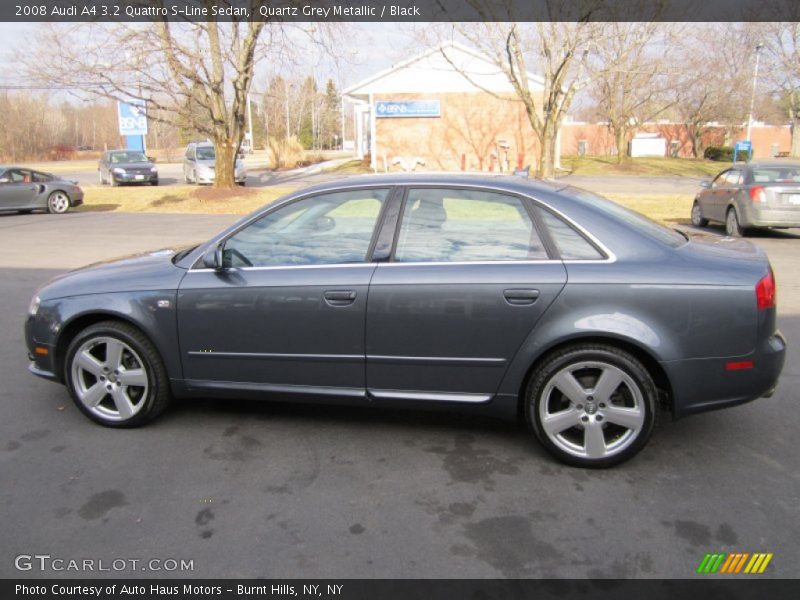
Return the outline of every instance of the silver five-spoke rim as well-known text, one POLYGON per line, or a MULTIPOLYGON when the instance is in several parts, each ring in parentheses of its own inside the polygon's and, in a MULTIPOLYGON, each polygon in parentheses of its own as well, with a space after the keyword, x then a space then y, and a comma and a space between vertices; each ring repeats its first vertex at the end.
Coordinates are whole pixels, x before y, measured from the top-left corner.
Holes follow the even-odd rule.
POLYGON ((50 205, 55 212, 61 213, 66 211, 69 206, 69 200, 66 194, 58 192, 54 194, 50 197, 50 205))
POLYGON ((90 411, 106 420, 125 421, 137 414, 143 406, 148 392, 149 383, 146 369, 139 355, 126 343, 111 337, 96 337, 87 341, 80 346, 74 355, 71 372, 74 390, 82 404, 90 411))
POLYGON ((633 444, 644 426, 645 412, 642 392, 633 379, 621 369, 609 363, 598 361, 587 361, 570 365, 554 374, 545 385, 539 405, 539 417, 543 430, 553 444, 570 455, 590 459, 604 459, 618 454, 633 444))

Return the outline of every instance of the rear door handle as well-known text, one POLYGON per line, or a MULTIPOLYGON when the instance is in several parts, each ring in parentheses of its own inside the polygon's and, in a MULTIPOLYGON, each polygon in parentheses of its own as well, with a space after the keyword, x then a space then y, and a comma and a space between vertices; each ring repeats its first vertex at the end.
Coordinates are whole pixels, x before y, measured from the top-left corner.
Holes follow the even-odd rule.
POLYGON ((533 289, 509 289, 504 290, 503 294, 507 302, 512 305, 530 305, 535 303, 540 294, 539 290, 533 289))
POLYGON ((356 298, 356 292, 352 290, 331 290, 324 293, 325 302, 332 306, 346 306, 352 304, 356 298))

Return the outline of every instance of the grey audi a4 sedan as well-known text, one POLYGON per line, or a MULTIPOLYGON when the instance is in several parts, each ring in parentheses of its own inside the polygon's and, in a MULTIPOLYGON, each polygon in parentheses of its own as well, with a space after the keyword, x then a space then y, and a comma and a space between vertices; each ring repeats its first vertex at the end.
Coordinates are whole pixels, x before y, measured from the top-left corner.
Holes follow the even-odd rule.
POLYGON ((203 244, 179 250, 163 250, 88 267, 57 277, 39 289, 31 302, 25 330, 32 373, 67 385, 78 408, 96 422, 113 427, 136 427, 160 415, 172 397, 251 398, 421 408, 436 407, 525 420, 547 450, 570 465, 611 467, 639 452, 650 438, 659 411, 678 417, 744 403, 773 393, 784 362, 785 340, 776 329, 775 280, 765 253, 743 240, 707 236, 687 237, 593 194, 578 189, 519 178, 406 174, 359 177, 304 189, 259 210, 203 244))

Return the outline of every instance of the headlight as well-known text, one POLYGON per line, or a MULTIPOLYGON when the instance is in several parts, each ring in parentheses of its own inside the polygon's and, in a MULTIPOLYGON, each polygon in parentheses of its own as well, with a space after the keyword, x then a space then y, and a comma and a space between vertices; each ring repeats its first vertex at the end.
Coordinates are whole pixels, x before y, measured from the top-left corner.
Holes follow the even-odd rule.
POLYGON ((153 166, 154 167, 151 167, 150 171, 153 173, 157 173, 157 167, 153 166))
POLYGON ((125 169, 121 168, 113 168, 112 171, 117 174, 124 174, 126 173, 125 169))
POLYGON ((28 316, 35 316, 38 312, 40 305, 40 297, 37 295, 32 298, 32 299, 29 305, 28 310, 28 316))

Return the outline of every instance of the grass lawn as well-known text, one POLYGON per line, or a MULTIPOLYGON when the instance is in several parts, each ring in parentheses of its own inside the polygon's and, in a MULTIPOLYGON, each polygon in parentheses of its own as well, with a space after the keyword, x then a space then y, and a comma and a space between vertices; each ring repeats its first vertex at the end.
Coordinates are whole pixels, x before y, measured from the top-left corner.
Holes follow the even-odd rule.
POLYGON ((690 214, 694 196, 690 195, 657 194, 647 195, 633 195, 610 193, 603 196, 652 219, 663 223, 669 226, 680 224, 686 225, 690 224, 690 214))
POLYGON ((238 187, 232 190, 218 190, 212 187, 202 187, 186 185, 175 185, 164 187, 110 187, 91 186, 85 188, 84 205, 76 210, 81 211, 108 211, 218 214, 246 214, 290 192, 292 188, 276 187, 256 188, 238 187))
POLYGON ((632 158, 621 164, 617 164, 615 156, 566 156, 561 159, 562 169, 577 175, 608 176, 676 176, 703 177, 714 176, 732 164, 701 159, 673 158, 654 157, 632 158))

